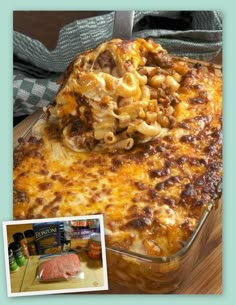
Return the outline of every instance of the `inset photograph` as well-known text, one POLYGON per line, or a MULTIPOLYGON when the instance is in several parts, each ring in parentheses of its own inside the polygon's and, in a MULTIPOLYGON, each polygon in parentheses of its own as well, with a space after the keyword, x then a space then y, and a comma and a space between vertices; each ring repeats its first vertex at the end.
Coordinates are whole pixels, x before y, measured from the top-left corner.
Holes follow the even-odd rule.
POLYGON ((108 290, 105 245, 103 219, 102 215, 64 218, 44 219, 37 219, 33 220, 4 222, 3 227, 4 237, 5 259, 8 295, 8 297, 44 294, 68 293, 103 290, 108 290))

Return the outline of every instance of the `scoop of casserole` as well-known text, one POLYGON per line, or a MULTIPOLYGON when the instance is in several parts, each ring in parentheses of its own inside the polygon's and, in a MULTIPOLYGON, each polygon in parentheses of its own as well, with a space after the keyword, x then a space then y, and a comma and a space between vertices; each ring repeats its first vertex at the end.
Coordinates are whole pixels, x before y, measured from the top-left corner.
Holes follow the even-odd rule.
POLYGON ((179 95, 178 91, 183 75, 189 71, 188 65, 183 61, 175 60, 159 45, 150 40, 139 39, 132 41, 123 41, 118 38, 98 46, 95 50, 88 51, 82 54, 72 62, 65 74, 61 88, 56 97, 54 107, 49 107, 48 112, 60 121, 60 126, 64 141, 71 148, 77 151, 130 149, 137 143, 143 143, 164 135, 175 125, 175 107, 179 102, 179 95))

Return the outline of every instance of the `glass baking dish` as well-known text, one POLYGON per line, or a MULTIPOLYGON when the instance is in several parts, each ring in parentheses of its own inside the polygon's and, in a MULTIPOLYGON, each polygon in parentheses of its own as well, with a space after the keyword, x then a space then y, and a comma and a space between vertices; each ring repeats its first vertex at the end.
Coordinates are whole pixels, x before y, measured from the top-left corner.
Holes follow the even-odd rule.
MULTIPOLYGON (((147 256, 116 248, 106 245, 107 252, 106 250, 109 283, 113 282, 122 286, 128 287, 129 293, 150 293, 161 294, 173 292, 175 290, 180 287, 181 283, 186 279, 194 268, 197 262, 203 253, 209 236, 218 212, 219 214, 219 201, 214 202, 209 204, 205 210, 195 230, 183 248, 175 254, 170 256, 154 257, 147 256)), ((119 291, 123 291, 121 287, 119 291)))
MULTIPOLYGON (((196 263, 202 255, 215 220, 219 211, 219 200, 209 203, 202 216, 195 230, 182 249, 175 254, 170 256, 155 257, 147 256, 136 253, 123 249, 119 249, 106 244, 106 252, 109 284, 114 283, 119 285, 126 291, 128 288, 128 293, 153 293, 158 294, 169 293, 179 288, 181 284, 189 275, 196 265, 196 263)), ((21 137, 27 140, 31 135, 32 128, 37 121, 42 118, 44 119, 45 115, 41 108, 17 125, 14 129, 14 147, 18 146, 18 139, 21 137)), ((189 63, 200 63, 204 66, 208 66, 208 63, 197 60, 188 60, 189 63)), ((214 65, 217 72, 221 75, 221 65, 214 65)), ((122 293, 122 288, 120 288, 120 292, 122 293)))
MULTIPOLYGON (((179 288, 181 284, 189 275, 194 268, 196 263, 203 253, 206 245, 209 234, 212 230, 213 225, 219 211, 219 200, 209 203, 204 211, 195 230, 182 249, 175 254, 170 256, 154 257, 146 256, 123 249, 119 249, 106 244, 106 251, 109 285, 113 283, 120 285, 119 291, 128 290, 128 293, 153 293, 158 294, 169 293, 179 288)), ((14 146, 18 145, 18 138, 23 137, 26 141, 31 135, 32 126, 41 118, 44 118, 44 112, 38 111, 26 122, 22 121, 22 126, 17 125, 14 131, 14 146), (27 122, 27 128, 24 127, 27 122)))

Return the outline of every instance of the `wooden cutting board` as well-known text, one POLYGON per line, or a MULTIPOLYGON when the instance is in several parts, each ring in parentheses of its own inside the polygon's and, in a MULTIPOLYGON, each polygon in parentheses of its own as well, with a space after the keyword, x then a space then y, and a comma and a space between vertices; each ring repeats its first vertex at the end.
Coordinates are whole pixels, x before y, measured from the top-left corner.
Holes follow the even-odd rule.
POLYGON ((103 273, 103 269, 102 264, 100 260, 93 260, 88 257, 86 252, 82 252, 79 254, 81 265, 81 273, 79 277, 71 279, 67 281, 56 282, 46 283, 40 283, 37 278, 37 269, 40 263, 39 256, 32 256, 29 258, 25 268, 22 269, 23 276, 19 277, 17 275, 18 272, 11 275, 11 286, 12 292, 28 292, 39 291, 58 290, 86 288, 96 288, 104 286, 103 273))

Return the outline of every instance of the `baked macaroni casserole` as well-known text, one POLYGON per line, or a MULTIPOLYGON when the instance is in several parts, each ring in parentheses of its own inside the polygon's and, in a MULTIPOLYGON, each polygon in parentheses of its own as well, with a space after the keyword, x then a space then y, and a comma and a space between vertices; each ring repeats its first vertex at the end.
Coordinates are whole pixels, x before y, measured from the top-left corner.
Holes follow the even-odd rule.
POLYGON ((138 39, 132 42, 117 39, 102 44, 97 49, 84 53, 73 62, 66 73, 63 84, 56 97, 56 105, 48 109, 51 115, 59 120, 64 142, 74 150, 79 151, 124 149, 129 150, 136 144, 153 140, 167 133, 168 129, 175 125, 174 107, 179 101, 178 89, 183 75, 190 69, 185 62, 173 61, 169 54, 159 45, 150 40, 138 39))
POLYGON ((38 122, 32 132, 33 136, 28 140, 20 139, 14 153, 14 219, 57 217, 104 213, 106 240, 108 245, 140 254, 155 257, 172 255, 184 247, 209 204, 221 196, 222 166, 222 80, 212 65, 206 67, 199 64, 190 64, 187 59, 172 58, 162 47, 151 40, 138 39, 133 41, 125 41, 114 39, 99 46, 94 50, 85 52, 73 61, 64 75, 60 89, 56 96, 55 102, 46 109, 46 119, 38 122))

